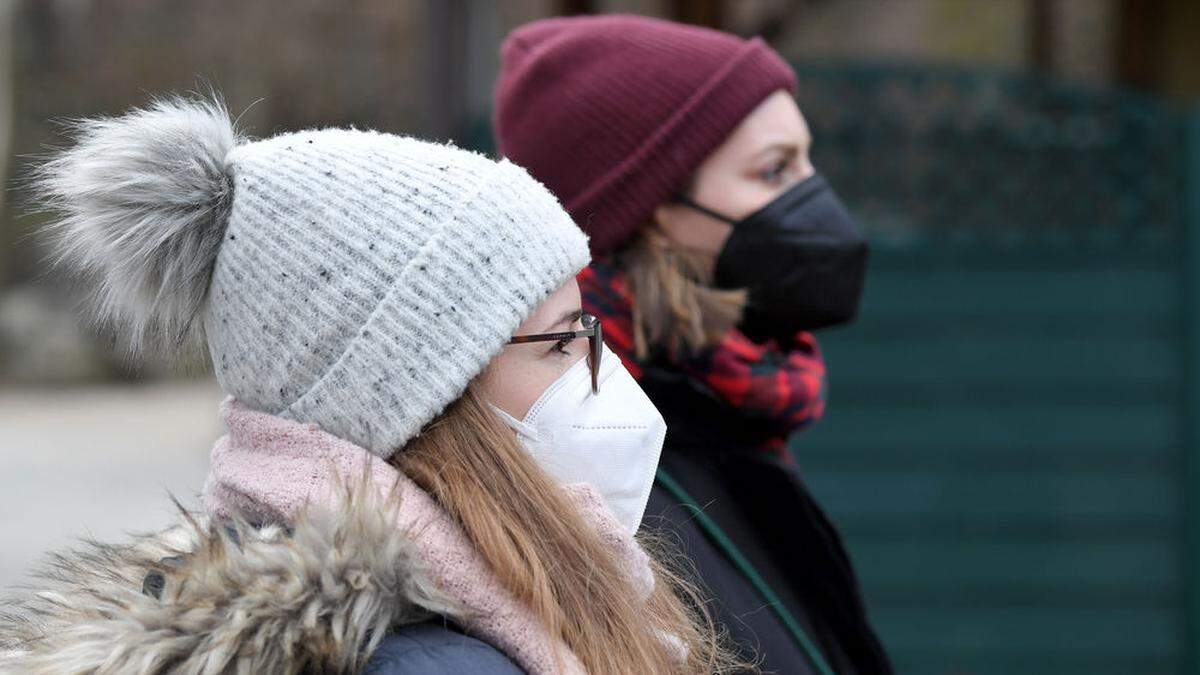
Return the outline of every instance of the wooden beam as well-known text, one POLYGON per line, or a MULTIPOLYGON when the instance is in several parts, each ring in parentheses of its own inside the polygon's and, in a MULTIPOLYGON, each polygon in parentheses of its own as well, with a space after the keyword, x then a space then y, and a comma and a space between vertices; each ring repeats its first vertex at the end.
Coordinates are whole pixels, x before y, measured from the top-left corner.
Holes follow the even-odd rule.
POLYGON ((1053 72, 1055 65, 1054 53, 1056 25, 1056 17, 1053 0, 1029 0, 1029 14, 1031 26, 1030 37, 1030 65, 1036 70, 1043 73, 1053 72))
POLYGON ((724 24, 724 2, 720 0, 669 0, 668 5, 668 14, 671 19, 679 22, 721 29, 724 24))
POLYGON ((1166 6, 1165 0, 1121 0, 1118 11, 1119 25, 1114 69, 1120 82, 1143 90, 1159 91, 1163 84, 1165 56, 1164 45, 1166 6))

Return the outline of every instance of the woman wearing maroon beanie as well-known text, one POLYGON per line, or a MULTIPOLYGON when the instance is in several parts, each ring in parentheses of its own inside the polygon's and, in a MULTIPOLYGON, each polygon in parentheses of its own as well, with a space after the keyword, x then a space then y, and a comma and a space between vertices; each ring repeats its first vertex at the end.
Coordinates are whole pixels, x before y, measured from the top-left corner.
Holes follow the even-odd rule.
POLYGON ((865 615, 853 569, 838 535, 804 487, 785 446, 788 434, 816 421, 823 414, 824 364, 811 330, 849 321, 856 312, 865 267, 866 244, 837 198, 809 161, 810 132, 793 98, 796 82, 792 69, 760 39, 746 40, 716 31, 634 16, 553 18, 519 27, 504 42, 494 124, 500 153, 525 167, 554 192, 589 237, 595 262, 579 276, 585 310, 603 318, 607 340, 666 417, 669 431, 645 523, 665 527, 682 539, 733 638, 768 671, 792 673, 889 673, 890 664, 865 615))

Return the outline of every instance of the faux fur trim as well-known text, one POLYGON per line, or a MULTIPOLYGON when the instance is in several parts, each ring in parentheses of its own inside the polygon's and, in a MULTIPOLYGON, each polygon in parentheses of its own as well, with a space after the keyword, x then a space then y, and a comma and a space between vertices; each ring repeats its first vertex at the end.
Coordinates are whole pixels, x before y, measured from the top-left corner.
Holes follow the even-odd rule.
POLYGON ((289 529, 208 522, 183 512, 179 526, 117 545, 88 542, 82 548, 52 555, 25 596, 6 601, 0 619, 0 673, 191 673, 356 673, 389 629, 440 615, 458 619, 465 614, 428 581, 411 538, 395 525, 395 504, 386 503, 371 490, 342 490, 340 508, 305 510, 289 529))

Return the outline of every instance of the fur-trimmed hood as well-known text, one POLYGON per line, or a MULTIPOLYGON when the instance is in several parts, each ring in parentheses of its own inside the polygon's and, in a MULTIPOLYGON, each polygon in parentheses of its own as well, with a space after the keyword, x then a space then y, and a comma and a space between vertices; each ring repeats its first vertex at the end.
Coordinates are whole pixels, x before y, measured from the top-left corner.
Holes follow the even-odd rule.
POLYGON ((115 546, 91 542, 75 550, 53 555, 34 579, 35 590, 0 607, 0 673, 356 673, 388 630, 437 615, 465 619, 465 612, 430 583, 411 538, 394 524, 393 510, 370 491, 344 490, 341 508, 307 510, 288 527, 270 526, 257 529, 238 522, 219 524, 185 513, 178 526, 115 546))

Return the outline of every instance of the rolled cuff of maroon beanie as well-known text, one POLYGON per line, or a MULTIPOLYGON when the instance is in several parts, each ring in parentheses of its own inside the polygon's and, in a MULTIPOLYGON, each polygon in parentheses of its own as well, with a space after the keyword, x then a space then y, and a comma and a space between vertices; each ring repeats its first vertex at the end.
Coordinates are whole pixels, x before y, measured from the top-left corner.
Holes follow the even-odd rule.
POLYGON ((639 228, 648 223, 656 207, 676 195, 708 155, 721 144, 744 118, 769 95, 781 89, 795 93, 796 77, 793 69, 759 38, 754 38, 713 75, 632 154, 565 205, 572 217, 590 236, 592 255, 602 255, 616 250, 628 242, 639 228))

